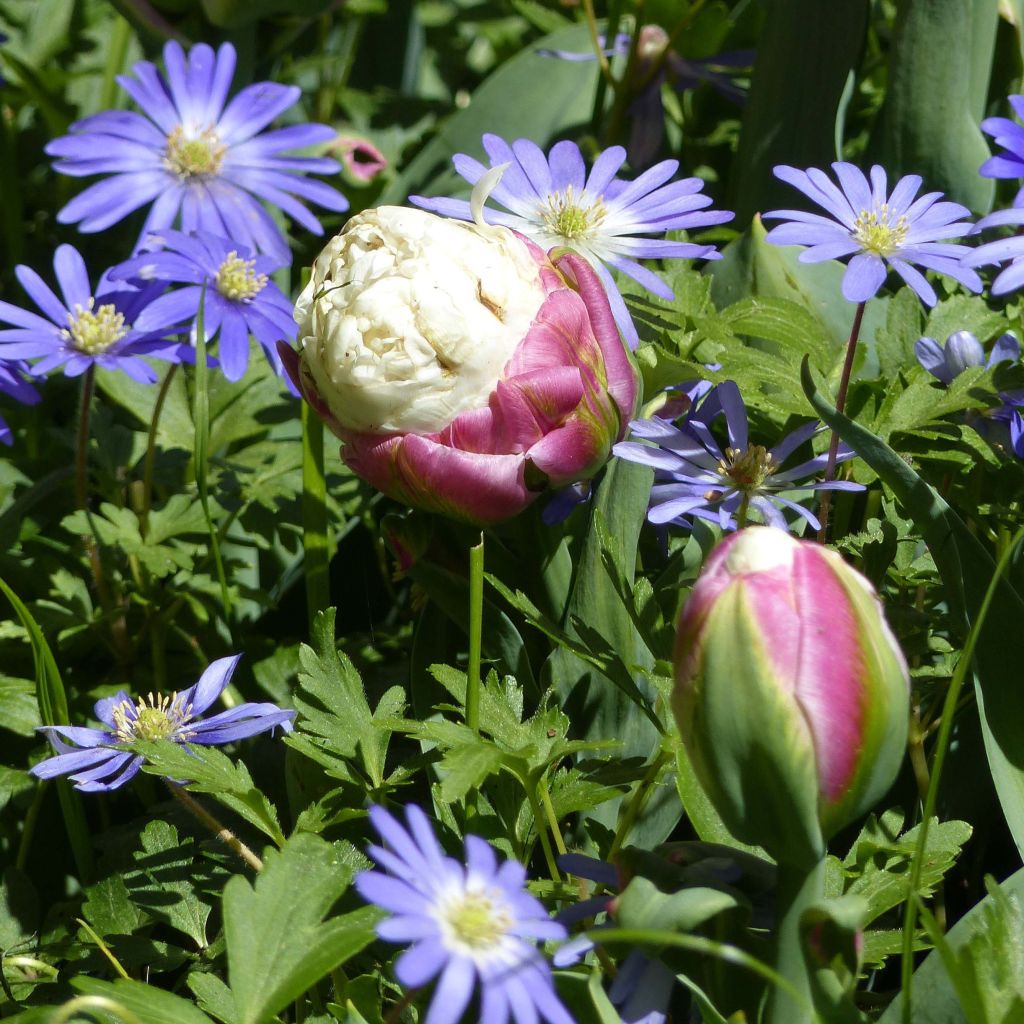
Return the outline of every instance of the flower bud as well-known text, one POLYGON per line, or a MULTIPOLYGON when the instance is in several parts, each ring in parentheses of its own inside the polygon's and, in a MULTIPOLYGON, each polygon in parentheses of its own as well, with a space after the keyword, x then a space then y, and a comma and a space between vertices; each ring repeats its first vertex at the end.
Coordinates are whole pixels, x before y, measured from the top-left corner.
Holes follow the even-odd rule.
POLYGON ((906 662, 884 618, 880 602, 868 581, 832 550, 770 527, 749 527, 728 537, 712 552, 682 612, 677 629, 673 709, 694 769, 727 827, 743 842, 761 845, 778 860, 796 864, 812 863, 821 857, 825 838, 867 811, 889 788, 898 770, 906 743, 909 703, 909 678, 906 662))
POLYGON ((562 487, 594 475, 624 432, 636 405, 637 377, 620 340, 602 285, 586 262, 570 253, 552 261, 536 246, 508 228, 464 223, 413 209, 386 207, 362 212, 320 254, 294 312, 299 325, 299 352, 281 351, 287 368, 303 395, 343 442, 342 457, 352 470, 383 492, 407 504, 479 523, 499 521, 517 513, 548 487, 562 487))

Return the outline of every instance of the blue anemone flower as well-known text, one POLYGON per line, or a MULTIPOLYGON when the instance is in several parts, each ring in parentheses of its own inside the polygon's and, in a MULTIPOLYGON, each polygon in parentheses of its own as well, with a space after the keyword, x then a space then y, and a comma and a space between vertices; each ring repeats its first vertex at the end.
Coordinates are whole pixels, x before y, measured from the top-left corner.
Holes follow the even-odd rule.
MULTIPOLYGON (((633 435, 655 446, 629 441, 617 443, 612 450, 618 457, 655 468, 655 477, 647 520, 657 525, 671 522, 688 525, 690 515, 712 521, 725 531, 738 528, 737 512, 755 512, 766 525, 786 529, 790 527, 780 508, 790 510, 816 530, 821 524, 807 508, 785 496, 794 492, 825 490, 862 490, 864 486, 851 481, 815 481, 806 479, 826 467, 827 454, 823 453, 781 472, 781 463, 822 428, 814 420, 796 429, 771 449, 750 444, 747 413, 736 383, 727 380, 708 393, 680 427, 658 416, 630 423, 633 435), (724 414, 728 443, 723 451, 710 431, 710 424, 724 414)), ((855 453, 846 445, 839 445, 837 463, 853 458, 855 453)))
POLYGON ((155 383, 158 374, 139 356, 150 356, 173 362, 188 360, 191 350, 186 346, 165 340, 151 330, 140 329, 137 322, 148 305, 165 289, 158 281, 140 286, 130 283, 113 283, 107 273, 103 275, 96 290, 92 290, 84 260, 74 247, 65 243, 56 249, 53 265, 63 300, 59 299, 34 270, 22 264, 15 268, 16 277, 44 316, 0 300, 0 322, 12 325, 12 329, 0 330, 0 359, 35 360, 28 371, 37 377, 62 366, 66 376, 78 376, 94 365, 110 370, 120 370, 141 383, 155 383))
MULTIPOLYGON (((663 299, 672 300, 675 293, 657 275, 636 261, 640 258, 721 258, 713 246, 641 236, 725 223, 735 215, 728 211, 705 210, 713 200, 701 192, 704 182, 695 177, 669 182, 679 168, 678 160, 667 160, 657 163, 631 182, 615 177, 626 159, 626 149, 615 145, 602 152, 588 172, 580 148, 570 140, 556 143, 547 155, 532 141, 520 138, 510 145, 497 135, 485 134, 482 141, 492 168, 507 165, 490 197, 503 206, 505 211, 483 208, 485 222, 513 227, 545 249, 568 247, 588 259, 605 286, 615 320, 631 348, 638 346, 638 334, 608 267, 615 268, 663 299)), ((445 216, 472 221, 471 205, 465 200, 411 196, 410 203, 445 216)), ((452 158, 456 171, 474 186, 489 168, 467 155, 457 154, 452 158)))
POLYGON ((395 973, 404 987, 417 988, 440 976, 423 1024, 456 1024, 461 1020, 479 981, 480 999, 479 1020, 494 1024, 535 1024, 540 1017, 552 1024, 574 1024, 554 990, 550 968, 535 944, 537 940, 565 939, 566 929, 548 916, 542 904, 525 890, 526 870, 520 863, 509 860, 499 862, 490 844, 472 834, 465 838, 465 865, 445 855, 425 814, 413 804, 406 808, 404 825, 382 807, 370 808, 370 819, 386 846, 369 846, 368 854, 383 870, 363 871, 354 882, 361 896, 392 914, 377 926, 378 936, 388 941, 413 944, 396 960, 395 973))
POLYGON ((168 739, 178 743, 221 745, 279 727, 290 732, 294 711, 281 709, 271 703, 244 703, 204 719, 198 717, 212 705, 228 684, 240 657, 236 655, 213 661, 192 687, 169 697, 151 694, 134 702, 125 690, 97 702, 93 711, 105 728, 51 726, 41 727, 58 753, 30 768, 30 773, 41 779, 69 776, 77 789, 84 791, 110 791, 124 785, 138 773, 143 762, 142 756, 116 747, 140 739, 168 739))
POLYGON ((853 164, 838 161, 832 164, 839 186, 818 168, 803 170, 781 164, 773 170, 776 177, 790 184, 828 212, 829 217, 800 210, 780 210, 764 213, 762 217, 787 221, 771 229, 765 239, 773 244, 808 246, 798 259, 811 263, 852 256, 843 279, 842 292, 847 301, 861 303, 873 297, 884 282, 890 267, 897 272, 926 305, 935 305, 937 294, 917 267, 934 270, 955 279, 976 293, 982 289, 979 276, 958 261, 971 250, 967 246, 941 241, 959 236, 971 229, 969 209, 959 204, 941 201, 942 193, 933 192, 917 197, 923 179, 917 175, 902 176, 889 193, 886 172, 879 164, 870 168, 870 180, 853 164))
POLYGON ((248 366, 250 333, 258 340, 278 375, 284 374, 275 343, 296 338, 297 326, 292 314, 293 304, 268 277, 279 264, 269 256, 254 256, 249 249, 227 239, 197 231, 190 236, 172 229, 150 238, 148 244, 164 248, 143 253, 114 268, 110 274, 116 278, 151 280, 186 284, 154 300, 141 315, 136 326, 149 331, 190 328, 194 334, 201 298, 205 341, 219 337, 218 360, 227 380, 240 380, 248 366))
POLYGON ((915 343, 914 351, 920 365, 945 385, 949 385, 953 379, 969 368, 983 366, 991 368, 1003 361, 1016 362, 1020 357, 1020 346, 1014 334, 1007 332, 996 340, 987 361, 983 347, 975 335, 962 329, 950 335, 943 347, 932 337, 923 336, 915 343))
POLYGON ((139 245, 153 232, 179 223, 185 232, 197 229, 232 238, 241 245, 274 256, 281 265, 291 260, 286 238, 259 200, 276 206, 309 231, 322 235, 323 229, 301 198, 335 212, 348 209, 346 198, 328 184, 305 177, 310 173, 335 174, 341 169, 334 159, 295 156, 288 151, 330 142, 336 131, 327 125, 305 123, 263 132, 270 122, 298 102, 301 89, 272 82, 252 83, 227 102, 236 62, 235 47, 225 42, 216 52, 207 44, 194 45, 187 55, 178 43, 170 40, 163 49, 165 75, 147 60, 135 64, 132 76, 118 76, 118 81, 144 112, 108 110, 71 124, 70 133, 47 144, 45 152, 57 158, 55 170, 77 177, 103 174, 112 176, 89 186, 58 213, 60 223, 78 224, 80 232, 100 232, 141 207, 152 204, 139 237, 139 245))
MULTIPOLYGON (((1017 179, 1024 178, 1024 127, 1005 117, 996 116, 984 119, 980 126, 983 132, 991 136, 996 144, 1004 147, 1004 151, 994 155, 984 162, 979 169, 979 173, 982 177, 1017 179)), ((1024 95, 1011 95, 1007 99, 1018 117, 1024 118, 1024 95)), ((1014 205, 1024 205, 1024 187, 1015 198, 1014 205)))

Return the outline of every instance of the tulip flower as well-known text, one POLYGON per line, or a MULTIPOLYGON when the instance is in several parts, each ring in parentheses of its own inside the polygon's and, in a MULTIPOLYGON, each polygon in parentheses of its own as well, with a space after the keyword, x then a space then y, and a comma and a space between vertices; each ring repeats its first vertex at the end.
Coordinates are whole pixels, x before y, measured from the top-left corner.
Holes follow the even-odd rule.
POLYGON ((604 289, 588 263, 570 252, 549 258, 538 246, 508 228, 459 222, 414 209, 384 207, 359 213, 316 259, 310 281, 298 301, 299 351, 282 350, 285 365, 304 397, 343 442, 342 459, 364 480, 400 502, 482 525, 516 515, 543 492, 592 477, 607 459, 612 445, 622 437, 636 405, 637 377, 620 339, 604 289))
POLYGON ((728 537, 712 552, 682 612, 677 631, 673 709, 694 768, 724 821, 738 839, 762 846, 782 863, 809 864, 823 856, 823 840, 868 810, 892 784, 905 749, 909 704, 909 677, 906 662, 884 618, 880 602, 868 581, 832 550, 771 527, 750 527, 728 537))

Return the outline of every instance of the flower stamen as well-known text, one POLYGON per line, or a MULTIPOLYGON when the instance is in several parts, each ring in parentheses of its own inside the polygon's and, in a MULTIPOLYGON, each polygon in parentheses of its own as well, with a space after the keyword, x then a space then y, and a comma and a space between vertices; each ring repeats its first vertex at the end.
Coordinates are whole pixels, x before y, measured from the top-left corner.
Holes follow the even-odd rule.
POLYGON ((217 289, 225 298, 235 301, 250 301, 268 284, 268 276, 264 274, 257 274, 255 270, 255 259, 245 260, 238 256, 237 251, 231 250, 218 270, 215 281, 217 289))
POLYGON ((734 481, 737 489, 743 492, 751 493, 761 488, 767 478, 775 472, 776 468, 772 454, 763 446, 755 445, 743 450, 732 448, 725 449, 725 458, 719 461, 718 472, 734 481))
POLYGON ((200 131, 197 135, 189 136, 182 125, 177 125, 168 137, 164 158, 165 166, 183 180, 191 178, 204 178, 216 175, 220 170, 228 146, 221 143, 213 127, 208 127, 200 131))
POLYGON ((905 214, 894 219, 887 203, 883 203, 875 209, 861 211, 856 220, 852 234, 854 239, 868 252, 881 256, 893 255, 905 242, 909 227, 908 219, 905 214))
POLYGON ((463 947, 470 953, 487 952, 499 944, 513 923, 512 918, 502 905, 482 892, 461 892, 442 909, 442 918, 454 943, 463 947))
POLYGON ((606 209, 603 200, 599 197, 587 204, 581 202, 581 196, 577 196, 572 185, 559 192, 552 192, 538 207, 539 214, 544 224, 551 233, 569 241, 590 237, 596 233, 606 216, 606 209))
POLYGON ((176 691, 169 696, 149 692, 144 700, 141 696, 134 706, 130 700, 123 700, 112 709, 112 718, 116 737, 119 742, 128 743, 138 739, 152 740, 164 738, 174 735, 179 740, 186 740, 193 733, 182 733, 181 729, 192 717, 192 705, 184 705, 176 691))
POLYGON ((74 313, 68 313, 68 328, 62 330, 61 334, 64 339, 71 342, 79 351, 91 355, 96 355, 105 352, 128 333, 130 326, 125 323, 124 315, 112 304, 104 304, 94 311, 95 299, 90 297, 84 309, 79 303, 75 305, 74 313))

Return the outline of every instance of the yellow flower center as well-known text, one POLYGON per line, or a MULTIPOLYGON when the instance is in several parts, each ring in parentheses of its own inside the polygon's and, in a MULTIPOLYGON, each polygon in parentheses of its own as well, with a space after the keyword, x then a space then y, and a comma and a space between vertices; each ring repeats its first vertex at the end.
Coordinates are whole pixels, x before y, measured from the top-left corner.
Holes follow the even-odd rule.
MULTIPOLYGON (((170 697, 158 694, 149 693, 145 701, 141 696, 135 706, 127 699, 115 706, 112 712, 115 734, 119 742, 127 743, 137 739, 153 740, 167 737, 179 731, 191 716, 191 705, 185 707, 175 691, 170 697)), ((185 739, 190 734, 180 734, 179 738, 185 739)))
POLYGON ((592 235, 594 231, 605 219, 606 213, 604 202, 599 198, 591 204, 587 205, 582 204, 571 185, 561 192, 553 193, 541 204, 539 212, 544 224, 551 233, 561 237, 569 242, 592 235))
POLYGON ((118 311, 113 304, 104 304, 94 311, 95 299, 89 298, 86 308, 76 304, 74 313, 68 313, 68 328, 62 330, 61 335, 80 351, 90 355, 96 355, 104 352, 128 333, 131 325, 126 325, 124 315, 118 311))
POLYGON ((169 134, 164 159, 165 165, 182 179, 207 177, 215 175, 219 172, 227 147, 220 142, 213 128, 205 128, 196 136, 187 136, 184 127, 179 125, 169 134))
POLYGON ((225 298, 236 301, 250 300, 266 286, 268 279, 267 274, 256 274, 255 269, 255 260, 245 260, 239 257, 236 251, 231 250, 217 272, 215 284, 218 290, 225 298))
POLYGON ((743 450, 728 447, 725 451, 725 458, 719 462, 718 472, 732 479, 737 489, 743 492, 750 493, 757 491, 776 470, 773 458, 765 447, 755 445, 743 450))
POLYGON ((507 912, 482 893, 467 893, 463 894, 447 908, 445 917, 453 935, 459 942, 473 950, 485 951, 498 944, 513 923, 507 912))
POLYGON ((904 214, 894 219, 886 203, 874 209, 861 211, 855 222, 853 237, 866 251, 881 256, 888 256, 895 252, 904 244, 910 224, 904 214))

